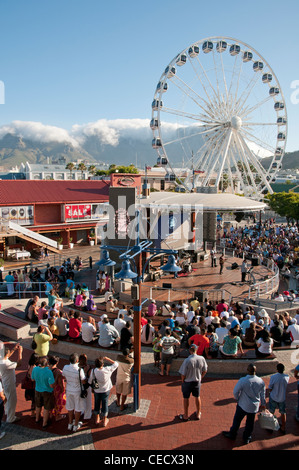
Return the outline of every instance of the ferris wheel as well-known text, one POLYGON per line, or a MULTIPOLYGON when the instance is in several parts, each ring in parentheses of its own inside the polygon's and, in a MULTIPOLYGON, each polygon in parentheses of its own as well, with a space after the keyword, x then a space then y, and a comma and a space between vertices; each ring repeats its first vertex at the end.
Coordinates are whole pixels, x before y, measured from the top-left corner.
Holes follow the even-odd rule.
POLYGON ((271 186, 281 166, 285 151, 287 136, 287 111, 284 97, 276 75, 262 56, 250 46, 236 39, 225 37, 211 37, 192 44, 176 56, 167 66, 161 76, 156 88, 152 105, 152 115, 150 125, 153 132, 152 147, 158 152, 157 165, 166 168, 166 180, 175 181, 185 190, 193 191, 199 188, 214 187, 216 191, 225 191, 235 193, 242 193, 246 196, 258 199, 268 192, 273 193, 271 186), (263 166, 262 161, 267 156, 268 165, 263 166))

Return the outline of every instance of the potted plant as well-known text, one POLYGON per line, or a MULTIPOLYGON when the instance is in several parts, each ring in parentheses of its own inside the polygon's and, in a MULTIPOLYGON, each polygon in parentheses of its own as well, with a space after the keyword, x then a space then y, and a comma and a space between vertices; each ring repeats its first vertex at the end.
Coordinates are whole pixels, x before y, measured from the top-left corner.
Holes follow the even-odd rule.
POLYGON ((90 246, 94 246, 95 242, 94 238, 95 236, 95 235, 94 231, 90 231, 89 242, 90 246))
POLYGON ((74 238, 70 237, 69 242, 69 248, 71 248, 71 250, 74 246, 73 239, 74 238))
POLYGON ((58 249, 61 250, 63 249, 63 243, 62 245, 63 239, 61 236, 60 239, 59 237, 57 241, 58 245, 58 249))

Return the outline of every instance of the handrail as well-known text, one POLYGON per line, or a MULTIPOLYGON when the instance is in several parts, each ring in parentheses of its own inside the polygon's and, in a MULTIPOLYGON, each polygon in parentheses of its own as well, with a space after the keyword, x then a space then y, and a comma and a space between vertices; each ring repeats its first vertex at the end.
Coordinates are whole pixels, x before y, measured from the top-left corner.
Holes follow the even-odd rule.
MULTIPOLYGON (((39 297, 45 296, 46 298, 49 291, 46 288, 46 281, 40 281, 42 280, 37 281, 31 280, 29 288, 26 288, 27 282, 0 282, 0 298, 4 298, 1 296, 4 294, 8 297, 15 298, 16 293, 19 299, 26 297, 25 294, 31 294, 39 295, 39 297)), ((57 290, 58 294, 60 291, 64 292, 66 285, 66 281, 62 281, 54 282, 52 281, 53 284, 60 287, 57 290)), ((91 289, 91 285, 87 282, 84 283, 88 288, 89 292, 91 289)), ((50 281, 48 283, 52 285, 50 281)))

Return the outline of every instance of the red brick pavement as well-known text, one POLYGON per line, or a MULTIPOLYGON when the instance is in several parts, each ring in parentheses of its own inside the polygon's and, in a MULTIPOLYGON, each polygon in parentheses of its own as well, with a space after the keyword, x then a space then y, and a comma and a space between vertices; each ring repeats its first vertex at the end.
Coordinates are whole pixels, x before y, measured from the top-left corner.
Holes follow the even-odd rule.
MULTIPOLYGON (((299 450, 299 423, 293 418, 297 401, 297 383, 292 376, 288 387, 287 406, 287 434, 283 435, 279 432, 269 433, 260 429, 256 422, 254 433, 254 441, 245 447, 242 441, 242 427, 236 441, 232 442, 222 436, 222 431, 230 428, 236 405, 232 394, 236 379, 213 378, 205 377, 201 388, 202 410, 202 418, 199 422, 194 420, 194 402, 190 399, 190 412, 191 420, 187 422, 182 422, 177 418, 183 409, 183 404, 180 387, 180 380, 178 376, 161 377, 157 374, 142 374, 141 399, 150 401, 150 406, 146 417, 139 417, 128 414, 110 414, 108 428, 96 428, 92 421, 84 424, 82 429, 91 429, 95 449, 109 451, 125 450, 129 451, 144 450, 190 451, 203 450, 229 450, 233 449, 252 450, 299 450)), ((27 362, 31 352, 24 348, 22 367, 17 370, 17 415, 22 417, 18 425, 33 428, 37 426, 30 416, 30 408, 29 403, 25 401, 23 391, 20 384, 25 372, 27 362)), ((67 430, 67 418, 57 423, 53 423, 47 428, 47 432, 59 435, 71 435, 67 430)), ((62 368, 66 361, 61 360, 59 366, 62 368)), ((269 382, 269 378, 265 378, 266 386, 269 382)), ((111 393, 115 393, 114 386, 111 393)))

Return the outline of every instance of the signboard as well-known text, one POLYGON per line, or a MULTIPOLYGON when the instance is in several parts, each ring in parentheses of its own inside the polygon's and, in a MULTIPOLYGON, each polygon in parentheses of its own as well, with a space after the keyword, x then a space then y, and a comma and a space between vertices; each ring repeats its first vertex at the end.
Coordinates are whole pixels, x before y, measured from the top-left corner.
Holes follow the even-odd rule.
POLYGON ((68 221, 89 220, 98 220, 103 218, 107 214, 108 210, 108 204, 70 204, 64 206, 64 221, 68 221))
POLYGON ((21 225, 33 225, 34 223, 34 207, 32 206, 10 206, 8 207, 1 207, 0 210, 0 215, 4 222, 7 221, 13 221, 18 224, 21 225))
POLYGON ((107 225, 107 232, 106 236, 109 244, 115 244, 123 246, 126 246, 130 240, 129 225, 130 223, 135 217, 136 188, 120 187, 109 187, 109 221, 107 225))

